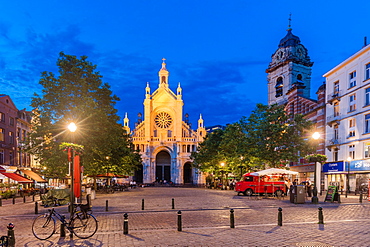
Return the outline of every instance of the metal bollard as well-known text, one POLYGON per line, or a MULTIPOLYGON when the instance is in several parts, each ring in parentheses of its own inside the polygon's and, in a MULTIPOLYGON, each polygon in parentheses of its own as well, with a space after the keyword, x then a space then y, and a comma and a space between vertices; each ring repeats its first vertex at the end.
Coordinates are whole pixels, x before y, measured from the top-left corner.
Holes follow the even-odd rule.
MULTIPOLYGON (((65 224, 62 223, 60 226, 60 237, 66 237, 65 224)), ((65 215, 62 215, 62 219, 64 222, 65 218, 65 215)))
POLYGON ((234 210, 232 209, 230 209, 230 228, 235 228, 235 223, 234 214, 234 210))
POLYGON ((340 194, 338 194, 338 203, 341 203, 340 194))
POLYGON ((363 200, 363 196, 362 191, 360 191, 359 201, 361 204, 363 200))
POLYGON ((178 223, 177 221, 178 225, 178 231, 182 231, 182 218, 181 211, 178 211, 178 223))
POLYGON ((38 214, 38 202, 35 202, 35 214, 38 214))
POLYGON ((89 208, 92 208, 91 195, 92 194, 88 194, 86 198, 87 199, 87 203, 89 206, 89 208))
POLYGON ((279 207, 278 210, 278 226, 282 226, 282 208, 279 207))
POLYGON ((14 229, 14 225, 13 223, 9 223, 8 227, 7 225, 8 231, 8 235, 7 233, 8 241, 8 245, 6 246, 13 247, 15 246, 15 240, 14 229))
POLYGON ((123 233, 124 234, 128 234, 128 215, 126 212, 124 215, 124 221, 123 230, 124 228, 123 233))
POLYGON ((32 200, 34 203, 35 199, 35 194, 33 194, 32 196, 32 200))
POLYGON ((320 206, 318 209, 319 210, 318 214, 318 218, 319 220, 318 224, 324 224, 324 221, 322 209, 320 206))
POLYGON ((172 197, 172 209, 175 209, 174 197, 173 199, 172 197))
POLYGON ((106 200, 106 207, 105 211, 108 211, 108 200, 106 200))
POLYGON ((12 199, 12 204, 15 204, 15 194, 12 199))
POLYGON ((23 196, 23 202, 26 203, 26 196, 23 196))
POLYGON ((0 197, 0 206, 2 206, 2 199, 0 197))
POLYGON ((142 210, 144 210, 144 199, 142 199, 142 210))

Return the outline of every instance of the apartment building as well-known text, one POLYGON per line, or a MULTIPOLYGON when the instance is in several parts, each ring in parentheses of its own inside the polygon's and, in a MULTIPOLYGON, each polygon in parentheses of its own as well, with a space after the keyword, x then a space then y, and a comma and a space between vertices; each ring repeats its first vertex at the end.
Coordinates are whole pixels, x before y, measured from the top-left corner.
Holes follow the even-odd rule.
POLYGON ((323 173, 325 177, 325 187, 332 185, 339 186, 340 190, 355 191, 367 184, 370 177, 370 89, 370 45, 365 45, 363 48, 323 75, 326 80, 326 148, 325 153, 328 157, 328 161, 323 167, 323 173))

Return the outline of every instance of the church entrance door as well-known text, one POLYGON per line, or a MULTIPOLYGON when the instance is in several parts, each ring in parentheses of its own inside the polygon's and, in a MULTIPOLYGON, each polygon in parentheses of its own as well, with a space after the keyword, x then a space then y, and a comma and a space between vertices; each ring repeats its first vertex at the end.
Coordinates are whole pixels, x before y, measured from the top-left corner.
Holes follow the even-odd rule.
POLYGON ((183 179, 184 183, 192 183, 192 168, 190 163, 186 163, 184 166, 183 179))
POLYGON ((167 182, 171 181, 171 158, 168 152, 164 151, 161 151, 157 154, 156 159, 156 181, 158 182, 166 180, 167 182))

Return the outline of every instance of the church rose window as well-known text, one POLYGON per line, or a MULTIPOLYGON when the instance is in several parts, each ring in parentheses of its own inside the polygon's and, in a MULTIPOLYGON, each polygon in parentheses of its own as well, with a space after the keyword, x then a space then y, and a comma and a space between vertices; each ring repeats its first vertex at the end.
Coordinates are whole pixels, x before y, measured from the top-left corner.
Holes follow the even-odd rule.
POLYGON ((172 121, 172 119, 170 115, 168 113, 164 112, 161 112, 157 114, 154 120, 157 127, 158 126, 160 128, 167 128, 171 125, 172 121))

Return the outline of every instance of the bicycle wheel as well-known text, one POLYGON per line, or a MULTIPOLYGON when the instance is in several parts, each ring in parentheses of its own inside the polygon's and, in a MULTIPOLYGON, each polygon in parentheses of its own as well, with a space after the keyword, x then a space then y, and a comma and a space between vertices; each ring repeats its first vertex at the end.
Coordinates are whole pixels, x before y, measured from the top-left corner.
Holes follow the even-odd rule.
POLYGON ((49 238, 55 233, 56 229, 56 223, 54 218, 47 214, 38 216, 34 221, 33 220, 32 229, 33 235, 37 238, 41 240, 45 240, 49 238))
POLYGON ((70 224, 71 227, 73 232, 78 238, 85 239, 93 236, 96 232, 98 228, 98 222, 95 217, 91 214, 85 213, 87 214, 80 213, 75 215, 70 224))

